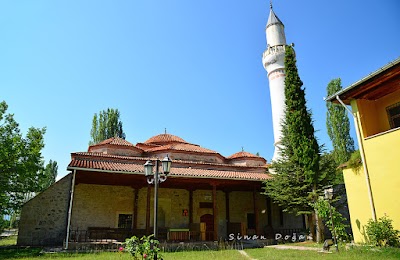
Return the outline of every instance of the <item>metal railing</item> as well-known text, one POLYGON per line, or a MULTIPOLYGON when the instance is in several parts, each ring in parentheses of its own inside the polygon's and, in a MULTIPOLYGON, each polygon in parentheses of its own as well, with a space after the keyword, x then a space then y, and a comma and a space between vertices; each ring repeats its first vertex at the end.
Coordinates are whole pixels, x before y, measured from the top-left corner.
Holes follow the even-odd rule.
MULTIPOLYGON (((129 229, 107 228, 102 228, 100 227, 96 228, 92 227, 85 230, 80 230, 78 229, 70 230, 69 238, 69 242, 85 243, 92 242, 124 242, 128 238, 135 236, 140 238, 145 235, 150 235, 153 233, 149 233, 142 229, 137 229, 133 230, 129 229)), ((167 230, 160 229, 158 239, 161 241, 179 242, 188 241, 213 241, 214 231, 206 231, 202 232, 198 231, 178 231, 170 232, 167 230)))

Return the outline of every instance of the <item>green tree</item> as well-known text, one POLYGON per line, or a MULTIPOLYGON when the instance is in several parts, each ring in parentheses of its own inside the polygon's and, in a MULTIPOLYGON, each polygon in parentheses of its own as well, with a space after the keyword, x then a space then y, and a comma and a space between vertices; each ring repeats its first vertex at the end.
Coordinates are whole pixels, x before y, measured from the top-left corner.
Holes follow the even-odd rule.
POLYGON ((282 125, 282 136, 280 150, 281 158, 273 162, 271 168, 276 173, 271 180, 265 182, 265 194, 269 196, 274 202, 281 206, 284 211, 297 214, 307 214, 309 224, 313 238, 320 242, 322 239, 323 233, 322 222, 314 210, 313 205, 318 199, 318 193, 321 192, 322 187, 330 183, 332 176, 329 160, 322 160, 320 155, 321 149, 315 136, 311 113, 307 108, 303 84, 298 74, 294 49, 290 46, 286 46, 285 61, 285 70, 286 74, 285 83, 285 115, 282 125), (317 237, 314 231, 314 220, 317 224, 317 237))
POLYGON ((108 108, 107 110, 100 111, 98 116, 95 112, 92 122, 92 128, 90 133, 91 139, 89 145, 95 144, 112 137, 119 137, 125 139, 126 136, 124 132, 123 133, 122 123, 120 120, 120 112, 116 109, 112 109, 108 108))
POLYGON ((40 182, 43 177, 43 161, 41 151, 44 146, 44 141, 43 137, 46 130, 45 128, 29 128, 25 138, 21 135, 18 123, 14 119, 13 114, 6 114, 8 107, 5 101, 0 103, 0 215, 18 211, 24 202, 27 193, 40 191, 40 182))
MULTIPOLYGON (((350 134, 350 124, 347 112, 345 108, 339 104, 335 104, 331 102, 326 102, 327 112, 326 123, 328 134, 332 142, 333 148, 333 154, 337 165, 343 164, 349 160, 351 154, 354 150, 354 141, 350 134)), ((341 83, 341 79, 337 78, 330 81, 327 87, 327 96, 330 96, 336 93, 342 89, 341 83)))
POLYGON ((42 191, 46 189, 54 183, 55 183, 58 173, 58 166, 56 161, 54 161, 50 160, 44 169, 44 175, 40 185, 42 191))

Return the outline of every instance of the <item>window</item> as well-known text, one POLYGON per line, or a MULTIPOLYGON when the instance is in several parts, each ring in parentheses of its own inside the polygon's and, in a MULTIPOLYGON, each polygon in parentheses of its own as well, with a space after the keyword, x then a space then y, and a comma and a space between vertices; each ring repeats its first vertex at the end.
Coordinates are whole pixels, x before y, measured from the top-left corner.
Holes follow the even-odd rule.
POLYGON ((119 214, 118 219, 118 228, 129 229, 132 227, 132 214, 119 214))
POLYGON ((388 116, 390 126, 392 129, 395 128, 400 127, 400 102, 395 104, 394 104, 386 108, 388 116))
POLYGON ((248 229, 256 229, 255 214, 253 213, 247 213, 247 225, 248 229))
POLYGON ((284 225, 284 217, 283 213, 284 215, 282 208, 280 208, 279 211, 280 226, 282 226, 284 225))
POLYGON ((199 208, 213 208, 213 203, 209 202, 200 202, 199 204, 199 208))

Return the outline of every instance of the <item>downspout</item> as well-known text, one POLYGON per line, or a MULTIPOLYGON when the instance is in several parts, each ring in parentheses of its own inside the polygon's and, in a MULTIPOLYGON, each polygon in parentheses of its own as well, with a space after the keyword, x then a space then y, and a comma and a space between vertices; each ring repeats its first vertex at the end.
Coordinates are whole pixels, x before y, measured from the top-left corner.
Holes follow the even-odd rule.
POLYGON ((70 198, 69 208, 68 212, 67 225, 67 230, 65 246, 65 250, 69 249, 68 248, 68 246, 70 231, 71 218, 73 201, 74 194, 75 178, 76 174, 76 170, 74 170, 73 173, 73 175, 71 183, 70 198))
POLYGON ((359 123, 358 116, 357 114, 352 112, 343 102, 340 98, 339 95, 336 95, 336 98, 341 105, 353 116, 355 124, 356 132, 358 139, 359 149, 365 175, 368 192, 371 210, 372 212, 372 217, 373 221, 376 221, 376 214, 373 197, 372 193, 371 186, 368 169, 366 162, 364 151, 363 142, 361 141, 362 139, 359 123))

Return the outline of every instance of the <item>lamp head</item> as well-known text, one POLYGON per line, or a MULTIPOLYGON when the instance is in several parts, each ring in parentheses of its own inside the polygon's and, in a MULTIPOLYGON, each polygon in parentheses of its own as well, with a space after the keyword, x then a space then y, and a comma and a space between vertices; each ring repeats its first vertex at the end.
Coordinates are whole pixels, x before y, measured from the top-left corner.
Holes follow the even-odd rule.
POLYGON ((146 177, 154 175, 153 174, 153 166, 154 166, 150 160, 148 160, 144 165, 144 169, 145 175, 146 177))
POLYGON ((331 200, 333 197, 333 188, 331 187, 327 188, 324 190, 324 193, 325 199, 331 200))
POLYGON ((167 155, 162 161, 162 166, 163 172, 166 176, 167 175, 170 173, 170 167, 171 169, 172 160, 169 158, 168 153, 167 155))

